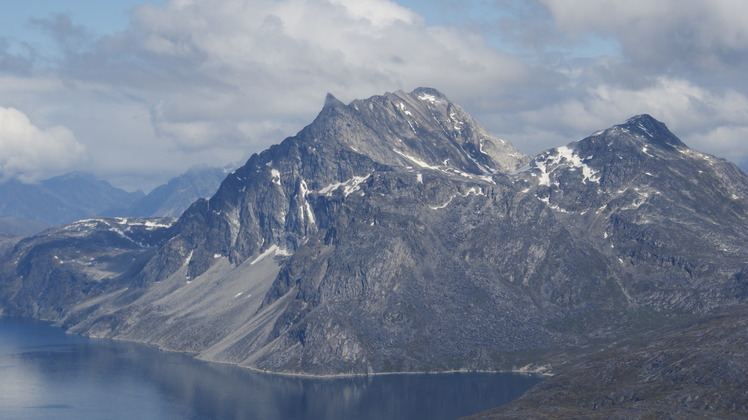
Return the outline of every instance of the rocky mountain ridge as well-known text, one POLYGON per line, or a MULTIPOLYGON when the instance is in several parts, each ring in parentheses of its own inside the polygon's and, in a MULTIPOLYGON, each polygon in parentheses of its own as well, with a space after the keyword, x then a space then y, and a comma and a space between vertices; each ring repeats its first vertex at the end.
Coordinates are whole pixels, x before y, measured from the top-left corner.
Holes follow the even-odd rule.
MULTIPOLYGON (((149 342, 168 349, 192 352, 201 358, 283 373, 332 374, 473 369, 498 370, 545 362, 552 355, 657 327, 661 322, 744 304, 748 289, 745 242, 748 237, 748 178, 731 163, 689 149, 661 123, 644 114, 575 142, 529 158, 505 141, 493 137, 448 98, 433 89, 420 88, 410 93, 396 92, 343 104, 329 94, 318 117, 298 134, 250 158, 245 165, 228 175, 212 198, 196 202, 153 243, 146 242, 119 253, 139 263, 118 269, 108 244, 86 250, 92 264, 106 265, 108 274, 96 276, 73 264, 46 274, 29 275, 28 264, 52 267, 50 257, 79 246, 55 234, 30 238, 6 251, 0 273, 1 313, 55 319, 74 333, 149 342), (61 290, 53 304, 41 298, 54 287, 61 290)), ((91 228, 85 235, 97 235, 100 228, 91 228)))

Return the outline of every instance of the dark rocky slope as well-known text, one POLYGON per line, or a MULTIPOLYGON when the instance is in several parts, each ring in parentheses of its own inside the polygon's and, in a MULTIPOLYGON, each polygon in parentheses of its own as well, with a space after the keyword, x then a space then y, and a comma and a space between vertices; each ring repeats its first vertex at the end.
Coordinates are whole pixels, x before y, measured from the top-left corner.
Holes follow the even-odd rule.
POLYGON ((602 352, 572 366, 564 367, 561 373, 541 383, 517 400, 505 406, 469 417, 473 419, 543 419, 547 418, 630 419, 658 418, 663 419, 748 418, 748 309, 742 308, 695 320, 667 331, 650 334, 616 345, 614 349, 602 352))
POLYGON ((89 298, 98 298, 109 291, 125 289, 131 284, 132 278, 153 255, 155 249, 171 236, 171 229, 174 219, 110 218, 83 219, 61 227, 48 229, 44 233, 26 238, 18 238, 0 247, 0 266, 3 276, 0 286, 0 315, 21 316, 52 320, 57 319, 74 310, 74 305, 89 298))

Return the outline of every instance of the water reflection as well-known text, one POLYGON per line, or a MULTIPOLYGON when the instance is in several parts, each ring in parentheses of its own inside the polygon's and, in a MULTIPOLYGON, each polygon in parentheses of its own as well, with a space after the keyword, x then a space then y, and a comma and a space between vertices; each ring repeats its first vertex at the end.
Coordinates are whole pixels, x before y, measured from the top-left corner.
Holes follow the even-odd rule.
POLYGON ((313 378, 266 375, 231 366, 197 361, 183 354, 163 352, 139 344, 104 340, 92 340, 66 335, 59 330, 34 321, 0 320, 0 418, 33 419, 49 418, 92 419, 306 419, 450 419, 499 405, 515 398, 539 380, 521 375, 497 374, 396 375, 348 378, 313 378))

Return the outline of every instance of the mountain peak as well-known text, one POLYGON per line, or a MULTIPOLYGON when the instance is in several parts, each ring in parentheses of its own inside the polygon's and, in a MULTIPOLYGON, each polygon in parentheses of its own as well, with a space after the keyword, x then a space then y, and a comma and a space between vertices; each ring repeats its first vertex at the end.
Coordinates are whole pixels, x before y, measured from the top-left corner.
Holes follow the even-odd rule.
POLYGON ((331 93, 328 92, 326 96, 324 104, 324 108, 331 107, 341 106, 345 106, 345 104, 344 104, 331 93))
POLYGON ((645 113, 646 114, 639 114, 632 117, 627 120, 625 124, 636 124, 640 123, 645 124, 663 124, 650 115, 645 113))
POLYGON ((412 96, 424 101, 434 102, 438 100, 448 100, 446 96, 436 89, 432 88, 424 87, 419 87, 412 91, 411 94, 412 96))
POLYGON ((630 118, 624 123, 617 126, 625 128, 637 133, 648 139, 653 144, 665 145, 677 148, 683 148, 688 147, 670 131, 665 124, 659 121, 648 114, 640 114, 630 118))
POLYGON ((380 164, 421 168, 433 170, 453 170, 478 176, 483 176, 497 172, 513 171, 530 160, 507 142, 493 137, 457 105, 436 89, 420 87, 407 94, 402 91, 390 92, 365 99, 352 101, 349 105, 344 105, 331 94, 326 95, 325 106, 314 123, 303 131, 310 139, 335 141, 380 164))

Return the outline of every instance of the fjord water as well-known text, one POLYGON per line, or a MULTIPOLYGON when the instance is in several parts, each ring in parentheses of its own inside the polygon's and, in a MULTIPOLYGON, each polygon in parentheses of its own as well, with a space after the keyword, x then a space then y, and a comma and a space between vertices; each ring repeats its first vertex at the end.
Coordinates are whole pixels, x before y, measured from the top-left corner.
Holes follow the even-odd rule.
POLYGON ((501 405, 517 397, 540 380, 526 375, 470 373, 430 375, 388 375, 346 378, 310 378, 261 374, 233 366, 198 361, 184 354, 165 352, 141 344, 107 340, 95 340, 65 334, 61 329, 37 321, 0 318, 0 418, 6 419, 160 419, 451 419, 501 405))

